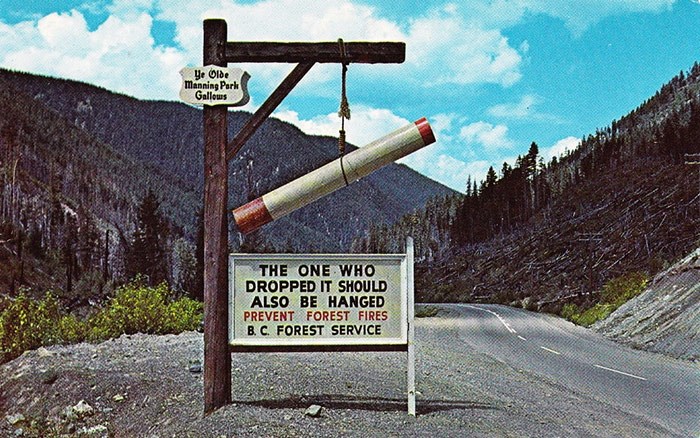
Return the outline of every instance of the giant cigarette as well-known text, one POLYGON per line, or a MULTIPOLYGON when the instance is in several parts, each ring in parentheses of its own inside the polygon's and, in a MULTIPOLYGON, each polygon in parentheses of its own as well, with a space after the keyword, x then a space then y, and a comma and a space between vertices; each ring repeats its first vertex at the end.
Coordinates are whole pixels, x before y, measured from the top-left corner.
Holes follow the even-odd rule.
POLYGON ((417 121, 393 132, 286 184, 232 211, 234 219, 240 231, 247 234, 267 223, 282 217, 343 187, 350 184, 388 164, 434 142, 435 138, 429 123, 424 117, 417 121))

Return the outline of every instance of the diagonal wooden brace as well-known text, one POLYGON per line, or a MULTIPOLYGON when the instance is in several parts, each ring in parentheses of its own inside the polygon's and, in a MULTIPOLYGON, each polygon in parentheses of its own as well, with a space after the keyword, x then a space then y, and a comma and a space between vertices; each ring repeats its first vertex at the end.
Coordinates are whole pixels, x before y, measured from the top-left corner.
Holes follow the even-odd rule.
POLYGON ((232 159, 247 141, 251 137, 267 118, 305 75, 315 63, 311 62, 305 62, 297 65, 274 91, 246 123, 229 143, 227 149, 226 157, 228 162, 232 159))

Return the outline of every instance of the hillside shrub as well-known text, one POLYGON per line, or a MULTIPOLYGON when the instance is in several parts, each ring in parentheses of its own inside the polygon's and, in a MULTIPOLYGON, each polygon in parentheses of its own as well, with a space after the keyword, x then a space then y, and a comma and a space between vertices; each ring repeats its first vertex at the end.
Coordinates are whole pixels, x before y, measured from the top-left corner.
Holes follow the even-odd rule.
POLYGON ((98 341, 120 336, 122 334, 130 334, 141 333, 156 334, 177 333, 187 330, 193 330, 197 328, 202 318, 202 303, 185 297, 171 302, 173 293, 164 282, 154 287, 146 286, 138 279, 118 289, 115 297, 108 302, 107 306, 91 318, 89 322, 90 330, 87 338, 92 341, 98 341))
POLYGON ((198 329, 203 318, 203 304, 200 302, 187 297, 184 297, 170 303, 167 307, 166 312, 165 324, 164 328, 166 333, 179 333, 186 331, 194 330, 198 329))
POLYGON ((68 344, 80 343, 86 339, 88 331, 88 326, 86 322, 79 319, 75 316, 71 314, 61 316, 56 325, 56 329, 59 334, 55 343, 68 344))
POLYGON ((596 303, 596 304, 582 312, 573 316, 572 322, 585 327, 589 327, 596 322, 606 318, 617 308, 610 304, 596 303))
POLYGON ((438 307, 434 306, 422 306, 415 306, 414 317, 417 318, 423 318, 434 317, 438 315, 439 311, 438 307))
POLYGON ((74 342, 75 339, 80 340, 85 331, 84 324, 71 317, 63 315, 58 301, 53 293, 47 292, 43 299, 35 300, 28 296, 26 291, 21 291, 18 297, 5 303, 4 308, 0 316, 0 346, 3 361, 19 356, 22 352, 42 346, 58 343, 74 342))
POLYGON ((20 355, 25 351, 48 345, 76 343, 84 341, 98 342, 125 334, 143 333, 154 334, 178 333, 199 328, 203 314, 203 303, 187 298, 172 300, 173 293, 165 283, 152 287, 146 286, 137 280, 118 289, 115 296, 91 318, 85 321, 65 312, 53 293, 47 292, 42 300, 34 300, 24 290, 15 299, 3 299, 0 303, 0 363, 10 360, 20 355))
POLYGON ((639 272, 633 272, 611 280, 604 285, 601 292, 601 302, 604 303, 614 305, 616 308, 640 294, 646 288, 649 279, 647 274, 639 272))
POLYGON ((579 308, 576 304, 572 303, 568 303, 563 305, 561 311, 560 316, 568 320, 574 321, 573 320, 572 318, 580 312, 579 308))
POLYGON ((647 287, 649 277, 644 273, 638 272, 634 272, 612 279, 605 283, 600 293, 600 301, 587 308, 582 310, 574 304, 570 303, 563 306, 560 315, 565 318, 579 325, 588 327, 596 322, 606 318, 619 307, 626 302, 640 294, 647 287))
POLYGON ((17 298, 9 303, 0 316, 0 349, 2 353, 3 359, 7 360, 17 356, 27 349, 35 348, 41 345, 41 334, 38 329, 44 325, 44 321, 38 311, 38 304, 28 299, 25 293, 21 292, 17 298))

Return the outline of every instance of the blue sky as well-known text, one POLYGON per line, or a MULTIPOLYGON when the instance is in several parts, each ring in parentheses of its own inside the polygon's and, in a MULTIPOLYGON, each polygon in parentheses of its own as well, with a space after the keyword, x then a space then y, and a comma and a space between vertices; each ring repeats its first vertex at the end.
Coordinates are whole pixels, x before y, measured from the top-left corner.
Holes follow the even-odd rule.
MULTIPOLYGON (((700 59, 700 1, 694 0, 543 0, 403 1, 263 0, 0 0, 0 67, 88 82, 142 99, 178 100, 181 67, 201 65, 202 20, 211 16, 228 20, 229 40, 268 41, 405 41, 408 55, 405 64, 349 65, 348 94, 353 118, 345 124, 349 140, 359 146, 422 117, 428 117, 439 141, 401 161, 422 173, 462 192, 468 176, 481 180, 490 164, 499 170, 504 161, 512 162, 535 141, 547 159, 577 145, 579 139, 629 112, 655 93, 661 85, 700 59)), ((276 117, 294 123, 307 133, 337 135, 339 124, 340 65, 316 65, 275 112, 276 117)), ((250 73, 250 103, 241 109, 254 111, 293 67, 285 64, 238 65, 250 73)))

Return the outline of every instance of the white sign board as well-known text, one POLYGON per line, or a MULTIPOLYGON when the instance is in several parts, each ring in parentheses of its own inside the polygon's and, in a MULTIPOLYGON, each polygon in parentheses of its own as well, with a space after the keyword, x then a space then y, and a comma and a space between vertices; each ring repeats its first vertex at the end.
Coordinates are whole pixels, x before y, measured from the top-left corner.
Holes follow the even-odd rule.
POLYGON ((344 345, 406 345, 408 341, 408 276, 409 262, 406 255, 330 255, 232 254, 229 265, 229 318, 230 324, 229 341, 232 346, 311 346, 344 345))
POLYGON ((250 77, 248 73, 239 68, 227 68, 210 65, 203 67, 186 67, 181 70, 182 84, 180 91, 180 98, 185 102, 195 105, 215 105, 242 106, 248 103, 249 97, 247 83, 250 77))

